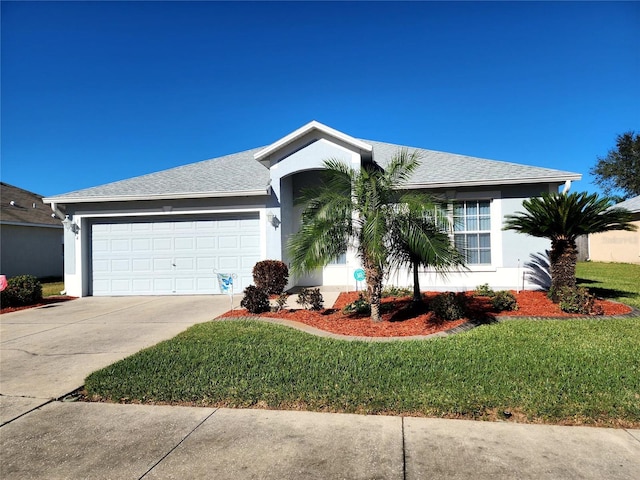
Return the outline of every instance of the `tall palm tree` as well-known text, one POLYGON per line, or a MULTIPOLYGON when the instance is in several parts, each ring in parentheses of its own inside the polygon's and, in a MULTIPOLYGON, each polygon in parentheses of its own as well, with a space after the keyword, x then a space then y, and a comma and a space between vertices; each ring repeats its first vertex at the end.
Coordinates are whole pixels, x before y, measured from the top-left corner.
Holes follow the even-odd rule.
POLYGON ((517 212, 512 215, 506 215, 504 229, 552 240, 549 257, 551 274, 551 298, 555 303, 559 300, 558 296, 562 287, 574 288, 576 284, 576 273, 577 253, 576 240, 579 236, 614 230, 635 230, 635 226, 630 223, 631 213, 625 209, 610 207, 611 201, 608 197, 600 197, 596 194, 591 194, 574 192, 570 194, 548 193, 524 201, 523 206, 526 212, 517 212))
POLYGON ((396 210, 391 222, 389 247, 390 251, 390 263, 394 266, 411 266, 413 277, 413 303, 423 303, 419 281, 419 266, 433 267, 437 273, 444 275, 450 270, 463 268, 465 264, 465 256, 455 248, 447 232, 447 228, 442 223, 443 218, 438 218, 438 209, 437 205, 419 200, 409 204, 405 204, 396 210))
MULTIPOLYGON (((300 200, 305 206, 302 216, 302 225, 299 231, 291 237, 288 244, 293 274, 307 272, 327 264, 333 259, 344 253, 350 245, 355 248, 365 271, 368 296, 371 304, 371 317, 374 322, 380 321, 380 307, 383 279, 390 260, 390 234, 393 220, 399 210, 397 205, 405 205, 409 211, 417 211, 424 208, 421 204, 428 203, 428 197, 401 190, 419 164, 419 154, 401 150, 384 169, 375 164, 366 164, 357 170, 338 160, 332 159, 325 161, 321 184, 316 187, 304 190, 300 200)), ((418 246, 419 240, 424 238, 424 234, 411 236, 410 243, 418 252, 422 251, 418 246)))

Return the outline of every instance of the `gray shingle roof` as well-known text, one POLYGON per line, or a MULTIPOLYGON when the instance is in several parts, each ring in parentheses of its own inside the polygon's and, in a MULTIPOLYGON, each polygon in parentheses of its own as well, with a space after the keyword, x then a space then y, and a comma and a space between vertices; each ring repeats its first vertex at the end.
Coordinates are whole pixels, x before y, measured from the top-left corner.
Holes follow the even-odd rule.
POLYGON ((42 196, 6 183, 0 182, 0 222, 5 223, 31 225, 39 225, 54 226, 62 228, 61 220, 51 217, 52 211, 49 205, 43 203, 42 196))
MULTIPOLYGON (((254 154, 265 147, 262 147, 183 166, 44 199, 60 203, 70 202, 91 201, 229 196, 266 193, 269 182, 269 169, 254 158, 254 154)), ((374 141, 362 140, 373 146, 373 160, 384 167, 401 148, 420 151, 422 164, 414 175, 411 185, 431 188, 468 185, 490 185, 535 182, 575 180, 580 178, 579 174, 564 171, 472 157, 374 141)))
POLYGON ((613 206, 620 208, 624 208, 628 210, 633 213, 637 213, 640 212, 640 195, 635 197, 628 199, 613 206))
POLYGON ((186 165, 162 171, 102 185, 48 198, 45 200, 63 203, 67 201, 101 201, 106 199, 153 198, 177 198, 217 196, 234 193, 266 191, 269 181, 269 170, 262 164, 254 160, 253 154, 262 148, 257 148, 237 153, 186 165))
POLYGON ((413 176, 412 184, 433 188, 438 187, 469 185, 482 185, 513 184, 531 182, 576 180, 580 179, 581 175, 571 172, 480 158, 412 147, 407 147, 374 141, 364 140, 374 146, 373 155, 374 161, 384 167, 398 151, 399 148, 408 148, 410 152, 417 151, 421 156, 421 164, 413 176))

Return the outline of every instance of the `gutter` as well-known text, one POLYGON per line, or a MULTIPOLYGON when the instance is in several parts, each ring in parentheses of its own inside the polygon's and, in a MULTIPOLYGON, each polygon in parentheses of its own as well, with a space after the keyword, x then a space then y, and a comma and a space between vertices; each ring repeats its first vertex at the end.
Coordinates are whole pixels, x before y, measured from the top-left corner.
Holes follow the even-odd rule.
POLYGON ((263 196, 269 194, 269 188, 258 190, 237 191, 229 192, 207 192, 196 194, 192 193, 174 194, 136 195, 110 196, 65 197, 65 196, 43 198, 43 202, 52 204, 52 210, 58 202, 66 204, 75 203, 108 202, 151 200, 164 200, 187 199, 210 198, 240 197, 245 196, 263 196))
POLYGON ((457 181, 430 183, 412 183, 404 185, 401 189, 413 189, 459 187, 471 187, 497 185, 512 185, 538 183, 564 182, 566 187, 567 182, 570 184, 572 180, 579 180, 583 177, 578 174, 559 177, 546 177, 501 179, 468 181, 457 181))

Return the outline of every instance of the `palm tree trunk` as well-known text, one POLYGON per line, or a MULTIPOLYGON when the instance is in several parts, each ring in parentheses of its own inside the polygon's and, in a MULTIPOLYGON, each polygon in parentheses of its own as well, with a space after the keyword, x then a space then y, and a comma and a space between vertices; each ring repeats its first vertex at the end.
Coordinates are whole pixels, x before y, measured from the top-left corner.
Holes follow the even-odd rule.
POLYGON ((576 275, 577 249, 574 241, 561 239, 552 241, 550 256, 551 284, 551 298, 556 304, 560 300, 559 296, 562 288, 567 287, 573 289, 576 285, 576 275))
POLYGON ((371 310, 371 318, 373 322, 381 322, 382 320, 380 313, 380 309, 383 277, 381 270, 370 261, 365 259, 363 262, 366 276, 367 288, 371 310))
POLYGON ((415 303, 422 303, 422 297, 420 289, 419 278, 418 272, 419 264, 416 260, 412 262, 413 276, 413 297, 412 301, 415 303))

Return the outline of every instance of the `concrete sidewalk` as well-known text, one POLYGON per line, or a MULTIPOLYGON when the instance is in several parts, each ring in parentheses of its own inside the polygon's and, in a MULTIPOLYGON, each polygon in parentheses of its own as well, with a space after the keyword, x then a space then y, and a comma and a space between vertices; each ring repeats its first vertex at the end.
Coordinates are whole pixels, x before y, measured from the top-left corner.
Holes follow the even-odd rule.
POLYGON ((531 425, 418 418, 279 411, 53 402, 0 428, 1 478, 6 479, 219 479, 469 479, 637 479, 640 471, 640 430, 531 425))

